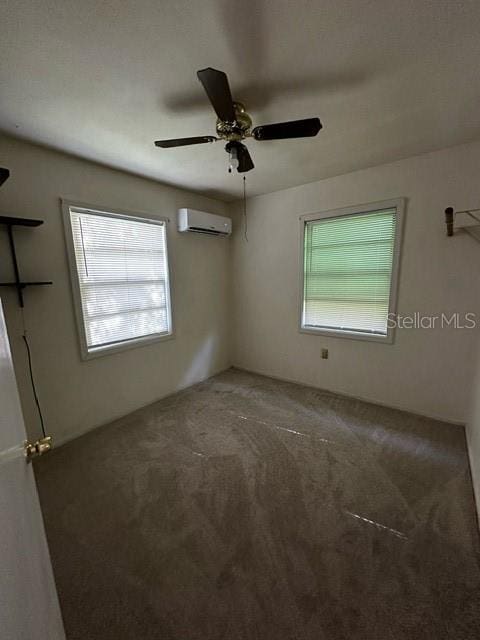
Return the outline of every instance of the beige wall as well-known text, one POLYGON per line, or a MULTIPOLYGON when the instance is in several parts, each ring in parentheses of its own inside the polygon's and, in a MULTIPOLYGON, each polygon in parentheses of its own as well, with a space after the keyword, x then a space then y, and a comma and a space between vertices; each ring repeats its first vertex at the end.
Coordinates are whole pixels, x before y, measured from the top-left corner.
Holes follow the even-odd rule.
POLYGON ((480 245, 465 233, 447 239, 443 213, 446 206, 461 208, 480 206, 480 185, 478 175, 480 163, 480 143, 457 147, 253 198, 248 201, 248 243, 243 236, 240 205, 236 206, 233 262, 235 338, 233 361, 235 365, 270 375, 293 380, 451 421, 465 422, 474 360, 475 331, 447 329, 397 331, 394 345, 302 334, 298 330, 299 258, 299 215, 399 197, 407 197, 407 204, 397 310, 404 315, 415 313, 430 314, 476 312, 480 318, 480 245), (329 348, 329 360, 320 360, 320 352, 323 347, 329 348))
MULTIPOLYGON (((45 224, 37 229, 19 229, 15 231, 21 272, 24 279, 53 280, 54 286, 30 288, 26 292, 25 318, 33 352, 35 372, 48 431, 61 441, 122 415, 213 374, 230 364, 229 345, 230 240, 191 234, 179 234, 176 230, 176 210, 180 207, 191 207, 220 214, 227 213, 223 203, 8 138, 0 138, 0 165, 10 168, 11 176, 0 190, 0 214, 45 219, 45 224), (96 358, 85 362, 81 360, 74 316, 59 197, 156 216, 169 216, 168 236, 175 333, 174 339, 96 358)), ((0 293, 4 307, 24 412, 30 437, 38 434, 39 425, 27 376, 25 349, 21 337, 21 315, 13 292, 1 288, 0 293)), ((0 281, 10 280, 12 276, 5 231, 0 226, 0 281)))

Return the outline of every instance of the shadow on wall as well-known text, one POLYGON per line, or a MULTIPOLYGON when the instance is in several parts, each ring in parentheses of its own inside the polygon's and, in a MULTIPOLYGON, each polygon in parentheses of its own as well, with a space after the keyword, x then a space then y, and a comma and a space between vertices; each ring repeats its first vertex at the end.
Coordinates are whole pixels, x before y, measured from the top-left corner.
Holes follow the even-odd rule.
POLYGON ((211 375, 211 363, 214 362, 214 354, 217 350, 218 346, 218 339, 214 336, 211 333, 205 340, 204 342, 192 359, 191 365, 184 376, 180 384, 180 388, 184 388, 194 384, 201 380, 205 379, 211 375))

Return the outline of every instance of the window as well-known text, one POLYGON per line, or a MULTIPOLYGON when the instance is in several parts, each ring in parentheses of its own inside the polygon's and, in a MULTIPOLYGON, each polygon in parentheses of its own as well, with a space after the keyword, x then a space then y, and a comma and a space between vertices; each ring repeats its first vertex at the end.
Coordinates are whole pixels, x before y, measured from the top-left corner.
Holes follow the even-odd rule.
POLYGON ((302 216, 301 220, 303 232, 303 296, 301 314, 301 331, 390 342, 394 337, 388 325, 389 313, 394 313, 403 208, 403 199, 386 202, 322 214, 302 216))
POLYGON ((86 358, 106 352, 136 345, 170 336, 172 331, 165 219, 154 220, 97 210, 64 202, 63 206, 75 304, 82 348, 82 355, 86 358))

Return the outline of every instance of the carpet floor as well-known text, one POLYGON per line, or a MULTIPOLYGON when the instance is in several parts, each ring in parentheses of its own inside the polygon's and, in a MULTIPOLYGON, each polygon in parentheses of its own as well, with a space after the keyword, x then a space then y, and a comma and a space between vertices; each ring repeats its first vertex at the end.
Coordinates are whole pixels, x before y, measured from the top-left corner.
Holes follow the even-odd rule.
POLYGON ((464 432, 460 427, 309 388, 232 369, 71 441, 34 464, 68 640, 477 640, 480 636, 480 548, 464 432))

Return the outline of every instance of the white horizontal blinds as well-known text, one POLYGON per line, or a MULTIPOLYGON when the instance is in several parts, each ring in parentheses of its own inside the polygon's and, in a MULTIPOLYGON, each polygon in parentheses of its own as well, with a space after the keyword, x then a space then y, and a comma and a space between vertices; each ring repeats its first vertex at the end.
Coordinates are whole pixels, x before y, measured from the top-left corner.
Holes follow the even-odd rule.
POLYGON ((87 347, 92 349, 156 334, 165 334, 171 332, 171 322, 165 224, 89 211, 70 207, 71 222, 87 347))
POLYGON ((386 335, 394 253, 396 222, 396 208, 386 210, 328 218, 307 222, 305 226, 304 269, 304 296, 303 323, 305 327, 311 327, 386 335))

